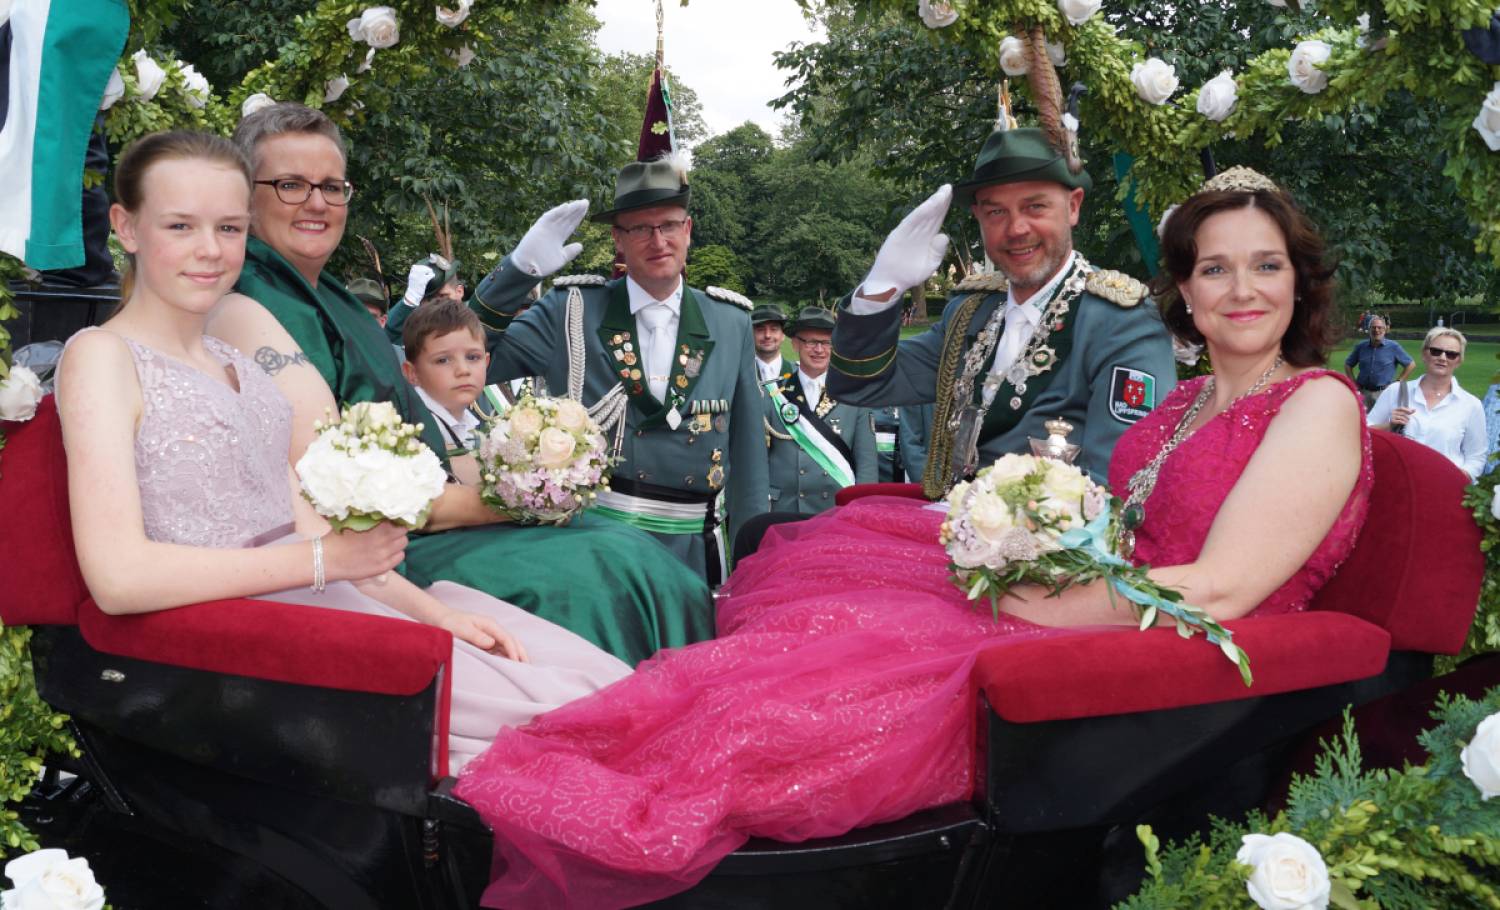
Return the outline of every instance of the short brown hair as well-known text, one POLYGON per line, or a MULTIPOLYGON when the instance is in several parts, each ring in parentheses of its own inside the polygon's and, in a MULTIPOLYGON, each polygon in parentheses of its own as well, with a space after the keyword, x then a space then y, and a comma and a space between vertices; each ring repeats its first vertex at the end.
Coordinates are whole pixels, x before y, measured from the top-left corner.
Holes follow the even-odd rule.
POLYGON ((1321 366, 1342 334, 1336 320, 1333 286, 1334 266, 1327 258, 1325 243, 1316 226, 1285 192, 1263 188, 1255 191, 1219 190, 1197 193, 1170 214, 1163 227, 1161 243, 1163 269, 1152 282, 1152 293, 1159 302, 1166 327, 1181 340, 1200 345, 1206 340, 1196 328, 1177 287, 1190 278, 1197 261, 1196 233, 1204 222, 1217 213, 1255 207, 1268 214, 1281 230, 1295 274, 1295 299, 1291 321, 1281 341, 1281 352, 1286 361, 1298 367, 1321 366))
POLYGON ((259 145, 265 140, 286 134, 310 134, 323 136, 333 142, 343 159, 347 162, 347 152, 341 132, 336 124, 323 112, 294 102, 279 102, 258 110, 240 120, 233 133, 233 141, 255 169, 259 168, 259 145))
POLYGON ((431 337, 445 335, 464 328, 482 343, 486 338, 477 315, 464 304, 451 300, 439 300, 419 306, 404 324, 402 332, 403 348, 408 361, 414 361, 420 354, 427 340, 431 337))

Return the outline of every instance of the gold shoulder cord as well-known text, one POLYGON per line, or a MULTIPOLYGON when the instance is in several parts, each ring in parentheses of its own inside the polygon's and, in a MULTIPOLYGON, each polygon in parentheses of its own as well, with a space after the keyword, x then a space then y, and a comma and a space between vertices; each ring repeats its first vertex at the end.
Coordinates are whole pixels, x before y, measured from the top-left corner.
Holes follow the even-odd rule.
POLYGON ((930 500, 938 500, 947 493, 950 478, 954 429, 948 426, 954 406, 952 393, 959 369, 967 330, 975 312, 989 292, 970 294, 955 312, 945 335, 943 350, 938 367, 934 413, 930 431, 928 458, 922 477, 923 494, 930 500))

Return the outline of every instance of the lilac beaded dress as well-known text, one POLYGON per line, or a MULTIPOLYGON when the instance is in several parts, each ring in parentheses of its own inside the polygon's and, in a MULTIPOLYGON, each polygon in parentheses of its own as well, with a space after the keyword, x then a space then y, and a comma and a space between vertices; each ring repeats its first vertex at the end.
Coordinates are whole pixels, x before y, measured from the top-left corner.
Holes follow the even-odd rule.
MULTIPOLYGON (((134 449, 145 533, 151 540, 201 547, 232 548, 302 541, 294 532, 287 458, 293 409, 265 373, 241 353, 220 340, 205 335, 205 346, 225 367, 239 389, 129 339, 124 339, 135 359, 144 405, 134 449)), ((601 688, 630 673, 629 666, 574 634, 476 590, 441 581, 427 590, 452 608, 491 616, 522 642, 532 661, 524 664, 486 653, 465 642, 454 640, 450 751, 454 772, 487 746, 502 728, 526 723, 534 716, 601 688)), ((367 596, 347 582, 333 582, 320 595, 305 587, 259 595, 257 599, 352 611, 410 621, 407 616, 367 596)))

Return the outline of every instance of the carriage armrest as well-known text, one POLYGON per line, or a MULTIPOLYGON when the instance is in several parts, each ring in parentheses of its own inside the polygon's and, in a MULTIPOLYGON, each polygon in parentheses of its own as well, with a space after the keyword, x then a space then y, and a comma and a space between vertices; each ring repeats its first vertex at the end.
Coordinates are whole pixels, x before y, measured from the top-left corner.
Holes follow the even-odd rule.
POLYGON ((1246 689, 1235 666, 1200 635, 1185 641, 1170 627, 1139 632, 1129 627, 1072 630, 1044 638, 1001 641, 979 653, 972 677, 1002 719, 1023 723, 1135 713, 1227 701, 1320 687, 1370 677, 1384 670, 1390 650, 1390 636, 1384 629, 1348 614, 1329 611, 1274 615, 1225 623, 1249 656, 1255 684, 1246 689))
POLYGON ((92 648, 109 654, 206 671, 335 689, 408 696, 429 687, 452 653, 451 634, 424 624, 323 608, 245 599, 210 602, 144 614, 112 615, 102 612, 90 599, 78 608, 80 632, 92 648))
POLYGON ((920 499, 924 498, 920 484, 887 482, 883 483, 874 483, 856 484, 839 490, 835 496, 835 503, 840 506, 845 505, 854 500, 870 496, 885 496, 920 499))

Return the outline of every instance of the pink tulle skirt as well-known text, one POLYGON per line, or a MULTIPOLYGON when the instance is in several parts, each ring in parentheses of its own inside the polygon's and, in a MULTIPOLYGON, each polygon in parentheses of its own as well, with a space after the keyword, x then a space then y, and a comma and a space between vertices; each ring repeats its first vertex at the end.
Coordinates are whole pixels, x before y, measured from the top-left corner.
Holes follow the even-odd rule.
POLYGON ((936 541, 942 516, 915 501, 870 497, 802 523, 773 527, 760 551, 737 567, 720 603, 718 640, 661 652, 615 685, 501 734, 492 747, 466 766, 456 791, 494 825, 497 856, 483 906, 509 908, 617 908, 655 900, 690 887, 751 836, 796 841, 833 835, 967 797, 972 792, 975 704, 968 678, 978 649, 1005 639, 1053 632, 1010 617, 992 620, 986 603, 977 611, 949 581, 946 555, 936 541))

